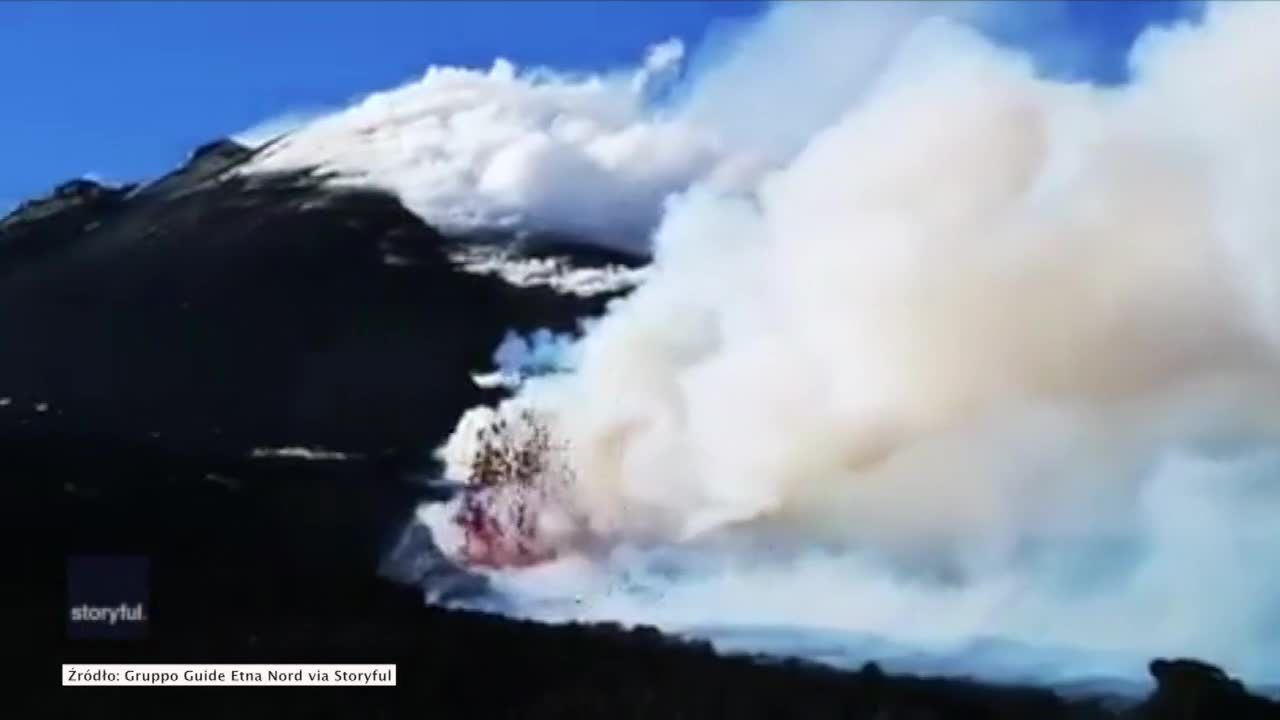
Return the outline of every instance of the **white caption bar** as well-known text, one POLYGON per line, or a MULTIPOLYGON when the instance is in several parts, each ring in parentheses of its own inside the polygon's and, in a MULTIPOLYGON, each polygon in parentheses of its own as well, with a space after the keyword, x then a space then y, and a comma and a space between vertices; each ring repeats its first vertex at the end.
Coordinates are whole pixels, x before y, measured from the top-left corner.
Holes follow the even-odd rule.
POLYGON ((396 666, 392 664, 62 664, 62 686, 396 686, 396 666))

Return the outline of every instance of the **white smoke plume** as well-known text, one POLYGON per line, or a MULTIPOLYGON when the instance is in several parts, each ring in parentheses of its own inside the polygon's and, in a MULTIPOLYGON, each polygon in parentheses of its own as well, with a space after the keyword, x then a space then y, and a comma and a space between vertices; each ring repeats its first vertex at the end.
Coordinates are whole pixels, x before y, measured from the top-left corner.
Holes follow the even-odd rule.
MULTIPOLYGON (((785 161, 862 97, 889 60, 898 42, 925 17, 945 17, 985 25, 1007 25, 1010 17, 988 4, 960 1, 942 2, 904 0, 891 2, 780 3, 772 7, 764 18, 709 44, 695 55, 689 80, 679 93, 679 117, 697 126, 712 129, 735 148, 747 148, 769 159, 785 161)), ((1025 6, 1017 15, 1028 14, 1025 6)))
POLYGON ((327 114, 321 110, 295 110, 268 119, 234 134, 231 139, 236 142, 251 148, 260 148, 272 141, 298 130, 313 121, 327 114))
MULTIPOLYGON (((1225 3, 1209 6, 1202 21, 1146 30, 1130 52, 1132 81, 1111 89, 1041 78, 1031 57, 989 41, 970 17, 930 18, 919 8, 876 29, 880 10, 863 10, 857 37, 878 38, 865 63, 820 65, 823 73, 853 73, 838 113, 825 109, 793 122, 804 88, 730 135, 781 165, 746 191, 701 182, 669 205, 654 238, 655 262, 645 283, 593 328, 577 348, 575 372, 530 383, 502 408, 470 416, 444 450, 464 472, 473 425, 535 409, 572 471, 569 489, 546 513, 580 523, 550 563, 490 571, 498 589, 533 617, 623 620, 710 635, 735 648, 783 650, 833 660, 840 638, 863 638, 846 660, 877 659, 872 641, 973 659, 962 671, 1061 679, 1099 674, 1139 677, 1153 655, 1196 655, 1257 683, 1280 683, 1280 133, 1280 3, 1225 3), (1020 649, 998 659, 974 660, 986 642, 1020 649)), ((715 94, 683 101, 691 119, 734 104, 733 82, 710 75, 715 94)), ((797 11, 848 24, 848 7, 814 2, 797 11)), ((455 533, 448 510, 436 504, 420 514, 439 534, 455 533)), ((808 47, 808 40, 771 26, 764 47, 808 47)), ((747 41, 725 67, 766 67, 747 41)), ((678 158, 704 158, 680 136, 662 135, 678 158)), ((467 82, 514 83, 499 68, 467 82)))
POLYGON ((573 355, 577 348, 574 335, 566 332, 557 332, 547 328, 539 328, 526 336, 514 330, 508 330, 502 341, 494 351, 493 360, 496 369, 489 373, 473 374, 472 379, 479 386, 485 388, 504 387, 508 389, 517 389, 529 378, 572 369, 574 360, 573 355))
MULTIPOLYGON (((418 81, 390 91, 373 94, 351 108, 314 120, 287 136, 244 169, 249 173, 316 166, 342 174, 347 181, 376 184, 398 193, 408 208, 449 233, 506 228, 578 235, 625 250, 644 251, 647 234, 658 220, 664 198, 697 182, 740 187, 758 175, 761 161, 735 153, 713 134, 681 119, 651 112, 651 102, 675 81, 684 53, 683 43, 674 39, 652 46, 640 68, 601 75, 571 76, 540 68, 522 72, 508 61, 499 58, 488 71, 434 66, 418 81)), ((245 134, 260 138, 261 129, 245 134)))

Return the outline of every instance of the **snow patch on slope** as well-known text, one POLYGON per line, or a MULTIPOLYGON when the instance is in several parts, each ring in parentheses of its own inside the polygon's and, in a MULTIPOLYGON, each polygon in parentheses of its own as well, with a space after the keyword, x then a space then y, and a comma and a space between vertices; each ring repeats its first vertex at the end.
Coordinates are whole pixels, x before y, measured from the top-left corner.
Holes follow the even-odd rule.
POLYGON ((508 283, 522 288, 546 287, 560 293, 586 297, 624 292, 638 286, 647 275, 648 268, 633 268, 617 264, 579 267, 564 257, 513 257, 500 249, 477 246, 461 248, 450 253, 450 258, 461 271, 474 274, 496 276, 508 283))
POLYGON ((298 447, 256 448, 249 454, 252 459, 270 459, 316 461, 320 462, 329 461, 343 461, 353 459, 358 459, 363 456, 321 448, 298 447))

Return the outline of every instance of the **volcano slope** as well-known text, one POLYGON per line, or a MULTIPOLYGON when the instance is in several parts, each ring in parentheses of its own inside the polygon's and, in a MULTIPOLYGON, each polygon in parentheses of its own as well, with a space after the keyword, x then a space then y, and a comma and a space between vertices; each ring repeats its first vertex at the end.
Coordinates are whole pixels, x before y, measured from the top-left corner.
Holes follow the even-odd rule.
MULTIPOLYGON (((508 329, 572 329, 579 319, 601 312, 611 293, 581 295, 468 270, 452 259, 459 243, 478 242, 437 233, 384 191, 333 187, 315 172, 246 176, 235 171, 255 153, 227 140, 200 147, 182 168, 149 184, 116 188, 77 179, 0 220, 0 450, 5 469, 1 505, 15 558, 10 567, 18 646, 35 648, 42 663, 26 663, 36 702, 16 707, 14 717, 137 717, 138 693, 57 689, 56 662, 396 662, 399 687, 360 692, 282 692, 254 699, 254 708, 313 716, 383 717, 405 708, 439 717, 679 717, 1054 718, 1063 717, 1236 718, 1277 716, 1277 706, 1250 694, 1214 668, 1187 661, 1152 663, 1158 689, 1145 703, 1117 711, 1101 699, 1065 699, 1047 690, 985 686, 961 681, 887 676, 871 665, 856 673, 716 656, 706 645, 681 643, 649 630, 599 626, 551 627, 424 606, 419 591, 378 576, 377 567, 427 488, 418 478, 430 473, 428 451, 440 443, 464 409, 491 399, 468 375, 486 366, 508 329), (123 642, 67 639, 65 558, 101 554, 145 555, 150 561, 150 615, 146 638, 123 642)), ((638 262, 562 240, 543 244, 490 237, 484 241, 495 257, 553 254, 570 267, 638 262)), ((191 716, 243 716, 237 694, 221 689, 195 702, 186 692, 146 694, 191 716)))

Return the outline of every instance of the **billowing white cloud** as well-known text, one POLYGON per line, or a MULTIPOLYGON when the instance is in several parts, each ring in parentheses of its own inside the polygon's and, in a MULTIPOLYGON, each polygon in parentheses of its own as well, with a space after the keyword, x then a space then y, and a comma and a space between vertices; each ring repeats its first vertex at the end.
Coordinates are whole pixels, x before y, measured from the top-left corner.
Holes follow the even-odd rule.
POLYGON ((677 39, 654 45, 636 70, 599 75, 569 76, 542 69, 523 71, 500 59, 488 71, 432 66, 418 82, 371 95, 351 108, 306 123, 244 169, 249 172, 316 166, 341 172, 349 182, 370 183, 395 191, 412 211, 448 232, 508 228, 576 235, 606 245, 642 252, 667 196, 701 182, 740 186, 759 172, 759 163, 728 148, 714 135, 678 118, 653 111, 651 99, 675 79, 685 49, 677 39))
POLYGON ((258 148, 271 141, 298 130, 310 122, 324 115, 326 111, 318 110, 296 110, 275 116, 232 135, 231 139, 250 148, 258 148))
MULTIPOLYGON (((1102 673, 1141 676, 1151 655, 1197 655, 1254 681, 1280 682, 1280 285, 1280 82, 1280 4, 1224 3, 1211 6, 1202 22, 1146 31, 1132 52, 1133 81, 1110 89, 1038 76, 1031 57, 993 44, 963 18, 889 18, 882 46, 835 114, 818 126, 793 114, 827 102, 801 91, 734 137, 780 165, 744 191, 702 182, 667 206, 654 240, 656 259, 646 282, 585 335, 573 372, 531 382, 504 407, 472 413, 445 449, 455 473, 466 470, 471 431, 532 408, 562 442, 573 483, 546 513, 580 523, 578 533, 560 533, 560 561, 490 573, 519 610, 534 617, 642 621, 821 657, 834 638, 865 637, 972 659, 988 638, 1016 647, 998 671, 1057 679, 1102 673)), ((598 121, 582 154, 547 161, 548 123, 534 125, 532 137, 486 145, 517 156, 498 164, 503 179, 530 165, 560 182, 589 172, 635 111, 603 82, 530 89, 498 70, 462 83, 515 83, 513 92, 575 97, 598 121)), ((838 43, 811 57, 809 40, 783 31, 761 46, 785 55, 794 46, 814 72, 844 73, 838 43)), ((642 126, 644 151, 617 154, 617 167, 698 136, 662 123, 642 126)), ((707 75, 722 107, 751 106, 756 88, 707 75)), ((438 504, 422 514, 436 530, 457 533, 438 504)), ((802 11, 838 24, 839 5, 812 3, 802 11)), ((494 108, 467 117, 498 136, 494 108)), ((764 69, 761 57, 725 61, 764 69)))

